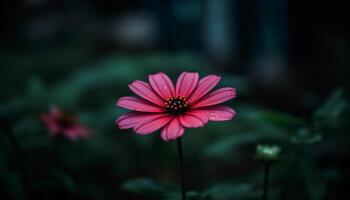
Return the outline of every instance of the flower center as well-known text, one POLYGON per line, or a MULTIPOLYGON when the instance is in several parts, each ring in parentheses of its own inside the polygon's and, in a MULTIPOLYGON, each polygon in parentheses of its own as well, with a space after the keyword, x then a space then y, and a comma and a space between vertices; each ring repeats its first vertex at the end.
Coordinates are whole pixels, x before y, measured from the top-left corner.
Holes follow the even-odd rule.
POLYGON ((181 114, 188 110, 189 108, 188 102, 186 100, 184 96, 178 96, 176 97, 168 98, 166 102, 164 103, 164 107, 167 111, 169 113, 174 114, 176 115, 181 114))
POLYGON ((63 113, 59 115, 56 120, 57 120, 57 122, 60 126, 65 128, 69 128, 76 124, 77 120, 76 116, 75 116, 71 114, 67 114, 63 113))

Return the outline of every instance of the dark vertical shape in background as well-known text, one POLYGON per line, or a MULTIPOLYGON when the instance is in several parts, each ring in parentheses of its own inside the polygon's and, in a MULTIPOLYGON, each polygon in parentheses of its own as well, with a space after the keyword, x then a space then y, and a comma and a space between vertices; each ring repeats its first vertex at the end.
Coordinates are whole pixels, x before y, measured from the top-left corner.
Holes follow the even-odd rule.
POLYGON ((171 8, 173 0, 165 1, 161 1, 145 0, 144 3, 144 7, 149 10, 156 15, 159 20, 159 26, 161 30, 159 37, 158 48, 161 50, 169 51, 173 51, 175 50, 175 46, 173 38, 174 38, 174 30, 175 30, 173 18, 171 14, 171 8))
POLYGON ((173 17, 175 29, 174 30, 174 35, 173 39, 175 42, 176 46, 179 51, 187 50, 191 50, 200 51, 200 23, 203 6, 203 1, 197 0, 173 0, 173 3, 171 7, 171 11, 170 15, 173 17))
POLYGON ((275 0, 260 0, 259 2, 257 16, 257 30, 253 38, 252 65, 251 74, 264 84, 274 84, 284 82, 287 70, 287 58, 288 48, 287 44, 288 24, 287 17, 288 15, 287 0, 273 1, 275 0))
POLYGON ((232 17, 233 8, 236 6, 236 1, 222 0, 207 0, 205 7, 205 16, 203 20, 203 37, 204 49, 210 57, 214 63, 220 66, 228 66, 234 60, 235 50, 236 32, 232 17))
POLYGON ((253 26, 250 24, 253 22, 252 18, 253 18, 249 11, 252 6, 251 7, 252 2, 248 0, 237 0, 237 7, 238 7, 236 16, 237 16, 237 41, 238 46, 237 55, 241 68, 242 72, 249 63, 249 61, 251 53, 251 48, 252 40, 251 42, 252 33, 250 30, 253 26))

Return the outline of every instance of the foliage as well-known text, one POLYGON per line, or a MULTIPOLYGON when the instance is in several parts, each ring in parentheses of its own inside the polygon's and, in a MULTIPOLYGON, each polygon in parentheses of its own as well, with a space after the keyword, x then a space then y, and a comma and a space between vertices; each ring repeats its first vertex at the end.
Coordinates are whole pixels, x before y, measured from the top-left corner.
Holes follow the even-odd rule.
MULTIPOLYGON (((118 130, 113 121, 124 111, 113 106, 118 97, 130 94, 126 86, 135 79, 145 80, 147 74, 164 70, 171 75, 176 75, 182 71, 199 71, 201 75, 216 73, 223 76, 223 85, 234 85, 243 97, 229 104, 237 110, 237 117, 230 122, 210 123, 201 129, 188 129, 184 137, 184 148, 187 179, 189 189, 188 199, 200 200, 260 199, 262 168, 253 159, 255 146, 259 143, 277 144, 282 147, 282 160, 273 166, 271 190, 271 199, 279 199, 297 190, 300 194, 300 199, 323 199, 332 190, 326 183, 340 179, 338 175, 343 173, 339 167, 331 163, 321 165, 327 158, 342 159, 346 158, 346 143, 340 141, 350 139, 345 134, 350 126, 345 122, 349 115, 348 104, 343 90, 339 89, 312 113, 311 117, 298 115, 261 106, 245 101, 244 97, 252 95, 251 83, 247 77, 233 75, 215 70, 210 64, 203 62, 200 56, 190 54, 173 55, 157 54, 145 56, 113 55, 101 58, 88 64, 75 60, 78 67, 73 69, 66 67, 64 62, 57 62, 53 68, 44 67, 47 60, 32 60, 32 67, 37 66, 34 72, 28 75, 26 71, 11 74, 15 80, 25 77, 26 87, 9 92, 1 102, 0 114, 9 124, 23 151, 26 163, 24 172, 32 182, 23 188, 20 169, 16 166, 15 155, 11 144, 4 133, 5 129, 1 125, 0 146, 0 171, 1 199, 22 199, 27 195, 39 196, 43 199, 69 198, 98 199, 159 199, 172 200, 179 199, 176 146, 173 142, 165 143, 160 140, 158 133, 146 136, 137 136, 129 130, 118 130), (58 157, 53 156, 57 151, 57 139, 49 136, 39 120, 40 114, 47 111, 50 105, 57 105, 68 111, 78 114, 82 122, 94 132, 88 140, 75 142, 66 141, 62 142, 58 157)), ((6 63, 19 63, 18 59, 6 57, 6 63)), ((8 90, 9 84, 3 81, 0 87, 8 90)), ((81 50, 82 55, 75 55, 85 59, 89 54, 81 50)), ((41 57, 52 56, 52 51, 41 57)), ((53 55, 64 58, 67 51, 61 55, 53 55)), ((26 55, 21 61, 25 64, 26 55)))

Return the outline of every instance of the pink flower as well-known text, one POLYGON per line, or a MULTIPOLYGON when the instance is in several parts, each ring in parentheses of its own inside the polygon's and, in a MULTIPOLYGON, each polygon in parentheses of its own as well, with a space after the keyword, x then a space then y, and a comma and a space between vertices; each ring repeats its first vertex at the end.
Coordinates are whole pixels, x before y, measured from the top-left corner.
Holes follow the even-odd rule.
POLYGON ((170 78, 166 74, 162 73, 153 74, 149 75, 149 84, 145 82, 137 80, 129 84, 129 88, 140 97, 125 96, 120 98, 117 102, 118 106, 128 109, 132 111, 117 118, 116 122, 121 130, 131 128, 138 134, 144 135, 149 134, 162 128, 161 133, 162 139, 166 141, 173 140, 183 135, 186 128, 195 128, 204 126, 209 121, 224 121, 232 119, 235 115, 235 111, 229 107, 217 105, 236 97, 236 90, 231 87, 222 88, 209 93, 220 81, 220 77, 215 75, 209 75, 199 80, 199 74, 192 72, 183 72, 178 78, 175 88, 170 78))
POLYGON ((79 123, 78 118, 74 115, 62 112, 56 107, 52 107, 49 112, 42 115, 41 116, 41 121, 44 123, 50 134, 50 135, 54 136, 61 135, 66 137, 71 140, 75 141, 82 138, 87 138, 89 134, 89 130, 85 127, 79 123))

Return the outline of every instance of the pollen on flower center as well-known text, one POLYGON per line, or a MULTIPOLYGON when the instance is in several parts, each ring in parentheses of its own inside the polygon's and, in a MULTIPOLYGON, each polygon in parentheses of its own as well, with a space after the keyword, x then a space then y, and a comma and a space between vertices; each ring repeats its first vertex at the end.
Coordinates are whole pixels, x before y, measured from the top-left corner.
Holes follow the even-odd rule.
POLYGON ((68 128, 74 126, 72 125, 76 124, 77 120, 76 116, 71 114, 68 114, 62 113, 57 117, 56 121, 57 119, 58 124, 60 124, 60 126, 68 128))
POLYGON ((181 114, 188 110, 189 108, 188 102, 186 100, 184 96, 176 96, 178 97, 173 97, 166 99, 168 100, 164 103, 164 107, 167 111, 168 112, 176 115, 181 114))

